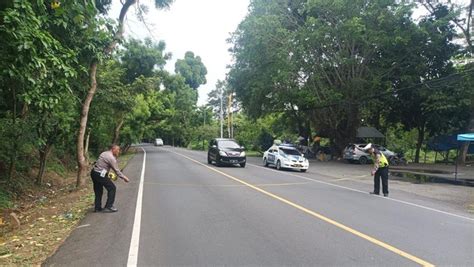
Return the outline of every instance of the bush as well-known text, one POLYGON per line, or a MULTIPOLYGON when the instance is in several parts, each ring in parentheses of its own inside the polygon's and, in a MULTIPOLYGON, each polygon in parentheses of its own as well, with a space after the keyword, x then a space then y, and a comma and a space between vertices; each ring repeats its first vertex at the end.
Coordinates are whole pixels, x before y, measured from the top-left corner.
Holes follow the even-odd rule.
POLYGON ((260 133, 257 140, 260 151, 265 151, 273 145, 273 136, 267 131, 263 129, 260 133))
POLYGON ((208 141, 206 140, 204 141, 193 141, 189 143, 188 148, 188 149, 197 150, 207 150, 208 146, 208 141))
POLYGON ((12 204, 11 199, 11 194, 1 189, 0 190, 0 209, 2 209, 11 208, 12 204))

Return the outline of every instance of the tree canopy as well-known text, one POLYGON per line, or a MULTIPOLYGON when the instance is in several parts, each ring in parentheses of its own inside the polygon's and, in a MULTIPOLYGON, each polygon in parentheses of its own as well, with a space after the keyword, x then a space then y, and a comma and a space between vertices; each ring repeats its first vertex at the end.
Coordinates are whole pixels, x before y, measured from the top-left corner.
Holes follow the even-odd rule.
POLYGON ((185 55, 184 59, 178 59, 175 64, 175 72, 178 73, 184 77, 186 82, 191 88, 196 89, 201 85, 207 83, 206 78, 207 70, 201 60, 200 56, 195 56, 193 52, 187 51, 185 55))
POLYGON ((409 130, 414 128, 419 130, 418 150, 424 140, 425 130, 438 133, 459 129, 466 121, 462 113, 469 104, 466 100, 466 88, 460 86, 460 76, 453 67, 452 60, 461 49, 452 41, 456 35, 452 21, 454 12, 441 3, 435 6, 432 13, 415 22, 412 16, 414 6, 397 1, 333 1, 325 0, 275 1, 255 0, 251 2, 248 16, 242 21, 230 40, 235 61, 230 71, 228 81, 248 115, 255 118, 276 112, 283 112, 293 117, 298 134, 308 139, 312 133, 328 137, 338 151, 342 151, 346 144, 355 141, 357 128, 367 123, 379 128, 386 128, 401 122, 409 130), (440 117, 451 116, 442 124, 434 122, 440 117))

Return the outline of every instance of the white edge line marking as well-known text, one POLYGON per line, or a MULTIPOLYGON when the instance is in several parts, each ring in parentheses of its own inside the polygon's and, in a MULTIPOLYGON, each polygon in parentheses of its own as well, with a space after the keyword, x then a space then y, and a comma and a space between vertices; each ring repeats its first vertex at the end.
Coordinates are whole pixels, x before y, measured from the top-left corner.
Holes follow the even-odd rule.
MULTIPOLYGON (((401 203, 412 206, 432 211, 464 219, 471 221, 474 221, 474 218, 471 218, 436 209, 409 202, 392 198, 388 198, 379 196, 372 196, 375 197, 379 197, 388 200, 401 203)), ((365 194, 369 194, 368 193, 363 191, 343 186, 330 183, 313 179, 306 177, 289 173, 285 173, 288 175, 303 179, 312 181, 323 184, 348 190, 365 194)), ((260 166, 248 163, 246 164, 248 165, 274 172, 281 172, 279 171, 260 166)))
POLYGON ((81 228, 88 227, 91 225, 89 224, 83 224, 85 225, 81 225, 77 227, 77 229, 81 228))
POLYGON ((132 234, 129 252, 128 257, 127 266, 137 266, 138 257, 139 243, 141 223, 142 202, 143 194, 143 189, 145 169, 146 157, 146 150, 142 148, 144 154, 141 174, 136 205, 134 221, 132 234))

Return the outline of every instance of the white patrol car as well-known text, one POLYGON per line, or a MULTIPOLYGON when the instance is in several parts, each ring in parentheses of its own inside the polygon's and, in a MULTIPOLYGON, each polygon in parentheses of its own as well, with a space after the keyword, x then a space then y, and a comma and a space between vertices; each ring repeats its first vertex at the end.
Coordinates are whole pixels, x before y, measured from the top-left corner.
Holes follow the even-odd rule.
POLYGON ((302 172, 306 172, 309 166, 309 162, 295 147, 282 145, 274 145, 264 152, 263 157, 263 162, 264 166, 273 165, 279 170, 282 169, 290 169, 299 170, 302 172))

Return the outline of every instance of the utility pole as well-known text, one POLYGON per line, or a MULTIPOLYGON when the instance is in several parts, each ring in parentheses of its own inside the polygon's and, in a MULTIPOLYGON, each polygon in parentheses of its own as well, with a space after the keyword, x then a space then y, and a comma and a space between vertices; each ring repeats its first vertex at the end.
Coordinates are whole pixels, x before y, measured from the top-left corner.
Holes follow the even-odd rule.
POLYGON ((228 134, 229 138, 233 138, 232 127, 232 113, 231 109, 232 101, 232 93, 230 93, 228 97, 228 115, 228 134))
POLYGON ((203 113, 204 120, 203 125, 207 124, 206 123, 206 109, 207 108, 203 107, 203 111, 204 115, 203 113))
POLYGON ((220 94, 220 138, 223 138, 223 90, 221 87, 220 94))
MULTIPOLYGON (((205 127, 206 121, 206 109, 207 108, 203 107, 203 115, 204 119, 203 123, 203 127, 205 127)), ((205 150, 205 139, 203 136, 202 143, 202 149, 205 150)))

